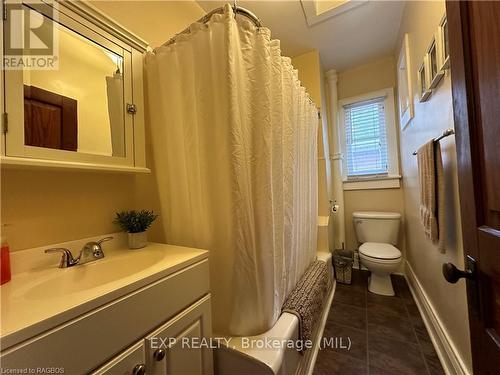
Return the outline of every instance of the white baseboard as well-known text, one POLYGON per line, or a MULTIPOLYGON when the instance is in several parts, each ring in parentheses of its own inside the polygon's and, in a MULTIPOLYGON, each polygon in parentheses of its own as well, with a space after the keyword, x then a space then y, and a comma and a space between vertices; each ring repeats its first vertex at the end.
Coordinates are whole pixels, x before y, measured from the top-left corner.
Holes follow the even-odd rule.
POLYGON ((457 350, 446 329, 436 312, 434 307, 413 270, 410 264, 406 261, 406 278, 410 289, 424 322, 436 351, 444 370, 447 375, 471 375, 465 363, 457 350))

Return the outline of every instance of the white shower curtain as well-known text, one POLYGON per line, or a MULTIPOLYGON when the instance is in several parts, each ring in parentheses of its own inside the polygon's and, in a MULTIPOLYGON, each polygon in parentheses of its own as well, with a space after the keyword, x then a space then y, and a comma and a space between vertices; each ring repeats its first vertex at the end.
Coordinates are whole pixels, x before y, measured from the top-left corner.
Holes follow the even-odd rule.
POLYGON ((154 165, 158 183, 165 234, 169 243, 209 249, 214 332, 219 334, 236 335, 252 335, 268 330, 278 318, 285 299, 316 255, 317 185, 317 110, 300 83, 289 59, 281 56, 279 40, 270 40, 270 31, 265 28, 257 29, 248 19, 235 19, 231 6, 226 5, 223 14, 215 15, 207 24, 193 23, 190 33, 178 36, 174 44, 158 48, 146 58, 148 94, 151 122, 154 165))
POLYGON ((111 76, 106 76, 107 105, 110 125, 112 156, 125 156, 125 131, 123 115, 124 111, 123 110, 123 75, 117 71, 111 76))

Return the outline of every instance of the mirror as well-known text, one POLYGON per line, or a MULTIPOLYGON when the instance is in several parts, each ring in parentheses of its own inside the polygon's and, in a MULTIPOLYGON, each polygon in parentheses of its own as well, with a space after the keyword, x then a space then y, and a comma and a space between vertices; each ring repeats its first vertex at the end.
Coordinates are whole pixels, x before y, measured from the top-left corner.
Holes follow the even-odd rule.
POLYGON ((58 70, 23 70, 24 102, 24 144, 30 146, 70 151, 88 154, 124 157, 126 153, 125 132, 124 87, 124 52, 118 46, 112 51, 35 11, 31 10, 29 16, 41 19, 32 21, 39 24, 49 32, 55 31, 58 36, 59 51, 58 60, 58 70))

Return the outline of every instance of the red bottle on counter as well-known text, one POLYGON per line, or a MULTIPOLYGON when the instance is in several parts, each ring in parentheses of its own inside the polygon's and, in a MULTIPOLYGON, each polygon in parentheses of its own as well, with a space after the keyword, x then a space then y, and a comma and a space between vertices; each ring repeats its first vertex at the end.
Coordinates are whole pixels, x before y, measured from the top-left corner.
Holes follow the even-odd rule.
POLYGON ((1 236, 1 246, 0 261, 1 265, 0 274, 0 278, 1 280, 0 285, 5 283, 11 280, 10 257, 9 250, 9 246, 5 237, 1 236))

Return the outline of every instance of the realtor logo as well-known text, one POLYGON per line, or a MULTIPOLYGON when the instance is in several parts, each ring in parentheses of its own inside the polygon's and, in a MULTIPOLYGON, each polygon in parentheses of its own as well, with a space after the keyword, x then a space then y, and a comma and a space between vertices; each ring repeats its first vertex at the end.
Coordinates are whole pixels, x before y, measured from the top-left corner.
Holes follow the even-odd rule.
POLYGON ((58 69, 58 37, 57 22, 58 18, 57 3, 53 2, 48 4, 41 0, 20 1, 7 1, 4 5, 5 32, 4 39, 4 49, 3 68, 9 70, 20 70, 24 69, 33 70, 54 70, 58 69))

